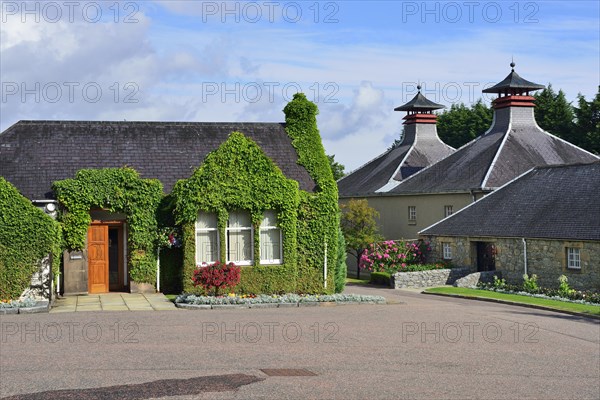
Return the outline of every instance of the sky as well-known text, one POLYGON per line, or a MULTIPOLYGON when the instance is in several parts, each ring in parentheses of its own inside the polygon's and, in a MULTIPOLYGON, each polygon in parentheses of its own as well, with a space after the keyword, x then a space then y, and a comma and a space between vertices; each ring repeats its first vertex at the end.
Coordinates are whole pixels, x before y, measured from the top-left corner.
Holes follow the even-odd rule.
POLYGON ((247 1, 0 1, 0 132, 20 120, 76 120, 238 122, 284 122, 283 108, 296 92, 302 92, 319 107, 318 124, 326 151, 351 171, 385 151, 401 133, 403 113, 392 110, 414 97, 419 83, 428 99, 446 105, 493 100, 480 91, 502 80, 509 72, 511 59, 517 64, 515 69, 524 79, 563 90, 570 101, 575 101, 579 92, 590 99, 597 93, 600 82, 600 1, 247 1))

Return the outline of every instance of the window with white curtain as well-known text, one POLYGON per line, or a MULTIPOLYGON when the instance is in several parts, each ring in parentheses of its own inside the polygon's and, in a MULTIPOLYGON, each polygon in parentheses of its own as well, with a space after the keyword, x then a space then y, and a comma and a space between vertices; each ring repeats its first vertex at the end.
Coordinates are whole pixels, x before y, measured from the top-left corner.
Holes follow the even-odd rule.
POLYGON ((218 260, 219 256, 219 238, 217 222, 217 215, 214 213, 200 212, 195 225, 196 239, 196 264, 208 263, 212 263, 218 260))
POLYGON ((282 264, 282 234, 281 230, 278 226, 277 214, 272 209, 264 212, 260 228, 260 260, 261 264, 282 264))
POLYGON ((238 265, 251 265, 253 260, 253 232, 251 218, 249 213, 244 211, 235 211, 229 213, 226 231, 226 245, 227 263, 232 262, 238 265))

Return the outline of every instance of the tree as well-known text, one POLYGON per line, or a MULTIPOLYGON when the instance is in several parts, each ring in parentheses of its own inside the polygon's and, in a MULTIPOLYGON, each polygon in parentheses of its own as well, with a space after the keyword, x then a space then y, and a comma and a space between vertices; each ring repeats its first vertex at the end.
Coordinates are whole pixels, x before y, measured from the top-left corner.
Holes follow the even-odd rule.
POLYGON ((582 138, 575 129, 574 118, 574 111, 572 106, 566 99, 565 93, 561 90, 557 93, 555 93, 550 83, 547 88, 534 95, 536 102, 536 106, 534 111, 536 120, 539 126, 544 130, 552 134, 579 146, 585 145, 585 134, 582 138))
POLYGON ((345 176, 345 166, 335 161, 335 155, 327 155, 331 169, 333 174, 334 180, 338 180, 345 176))
MULTIPOLYGON (((356 257, 358 267, 361 255, 368 245, 382 240, 382 237, 378 234, 378 230, 376 220, 379 216, 378 212, 368 205, 367 199, 351 199, 348 203, 341 205, 342 213, 340 222, 346 243, 346 251, 356 257)), ((360 278, 360 269, 357 267, 357 278, 360 278)))
POLYGON ((582 138, 584 142, 582 145, 583 148, 596 154, 600 154, 600 85, 598 88, 598 92, 593 100, 588 102, 583 95, 579 94, 578 97, 578 107, 574 107, 575 125, 574 129, 576 133, 576 137, 582 138))
POLYGON ((464 104, 453 104, 450 109, 444 111, 438 115, 437 128, 440 139, 454 148, 458 148, 469 142, 489 129, 491 125, 493 115, 493 111, 480 99, 469 108, 464 104))

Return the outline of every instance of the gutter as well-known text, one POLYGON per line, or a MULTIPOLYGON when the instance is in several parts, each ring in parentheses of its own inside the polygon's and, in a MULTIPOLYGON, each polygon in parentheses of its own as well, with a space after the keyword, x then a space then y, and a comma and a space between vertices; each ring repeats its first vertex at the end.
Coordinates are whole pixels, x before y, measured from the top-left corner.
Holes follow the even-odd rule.
POLYGON ((527 254, 527 243, 525 238, 522 238, 523 248, 524 267, 524 274, 528 274, 527 254))

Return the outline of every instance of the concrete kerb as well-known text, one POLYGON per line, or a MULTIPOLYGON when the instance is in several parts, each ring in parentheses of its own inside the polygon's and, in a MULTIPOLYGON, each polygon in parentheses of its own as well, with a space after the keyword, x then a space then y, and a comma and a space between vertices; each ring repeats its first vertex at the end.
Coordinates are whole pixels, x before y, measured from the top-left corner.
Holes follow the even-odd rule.
POLYGON ((207 304, 199 305, 184 303, 175 303, 176 307, 188 310, 199 310, 218 309, 222 310, 233 309, 241 309, 246 308, 250 309, 257 308, 255 309, 264 308, 286 308, 309 307, 327 307, 347 305, 377 305, 400 304, 402 303, 391 303, 387 302, 309 302, 287 303, 268 303, 246 304, 221 304, 209 305, 207 304))
POLYGON ((567 310, 562 310, 550 307, 543 306, 539 305, 519 303, 506 300, 495 299, 491 298, 484 298, 469 296, 455 294, 441 293, 431 293, 423 291, 420 293, 427 295, 446 297, 466 299, 468 300, 483 301, 522 307, 536 309, 561 313, 571 315, 583 317, 593 319, 600 320, 600 315, 596 315, 576 312, 567 310))

